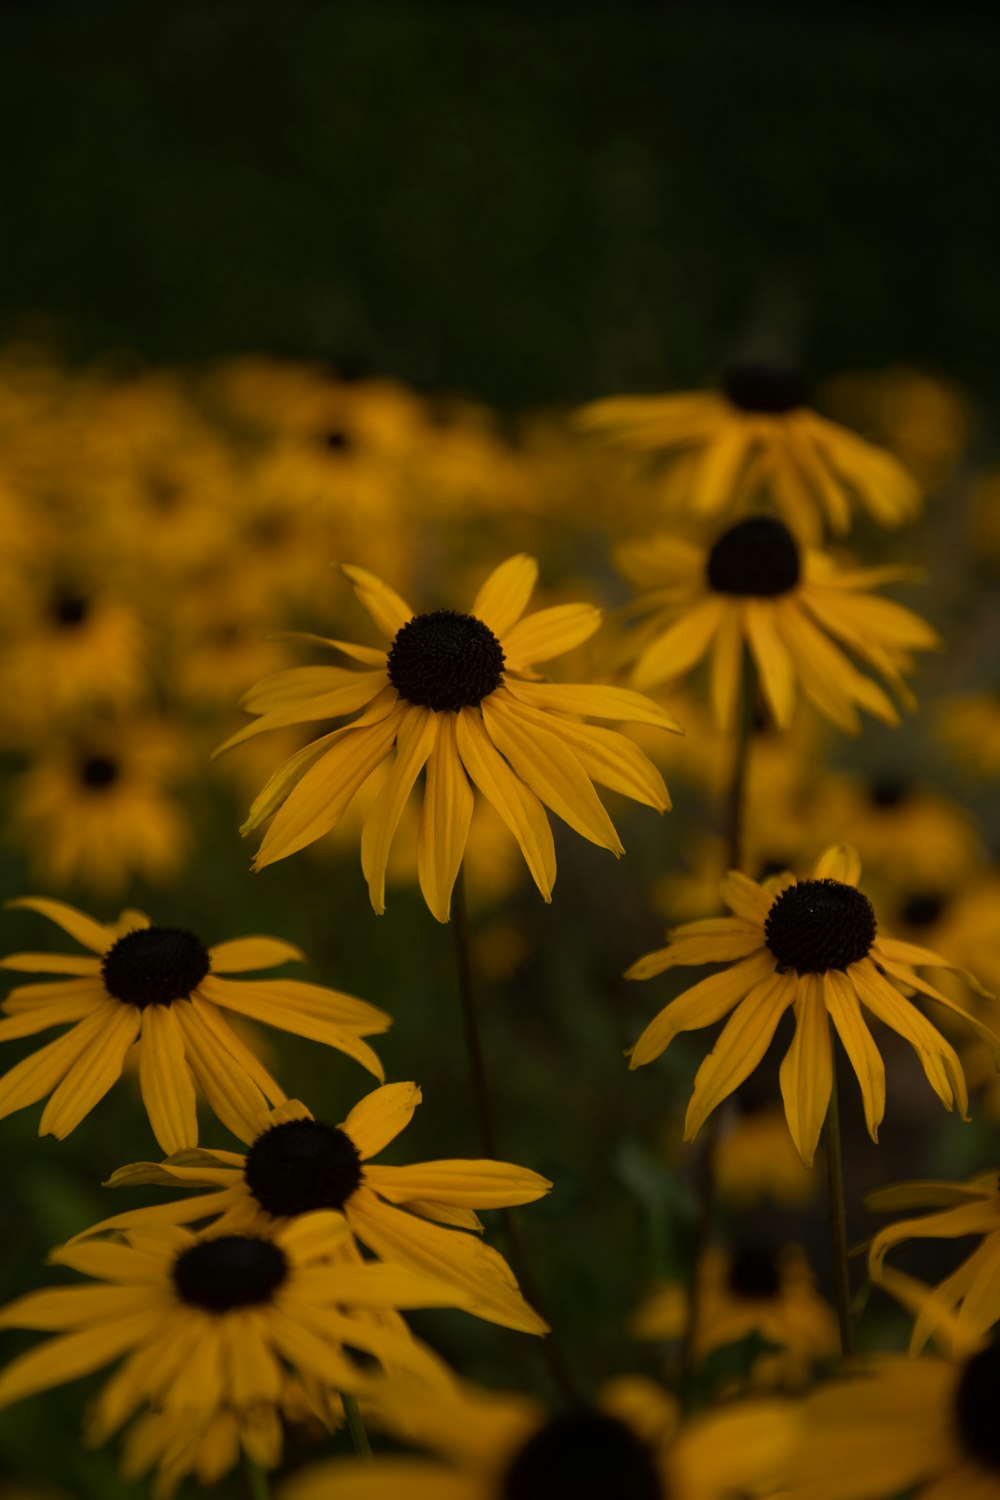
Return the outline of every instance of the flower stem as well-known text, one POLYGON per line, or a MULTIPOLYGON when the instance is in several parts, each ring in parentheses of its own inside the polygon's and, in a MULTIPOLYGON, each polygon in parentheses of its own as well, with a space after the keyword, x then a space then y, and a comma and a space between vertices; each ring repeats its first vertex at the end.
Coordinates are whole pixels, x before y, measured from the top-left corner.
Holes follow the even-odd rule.
MULTIPOLYGON (((700 1313, 700 1271, 704 1254, 710 1242, 716 1206, 715 1155, 718 1136, 718 1115, 714 1112, 706 1123, 697 1178, 697 1192, 700 1209, 693 1250, 693 1272, 688 1294, 687 1310, 679 1360, 679 1378, 681 1390, 690 1396, 690 1390, 697 1363, 695 1353, 700 1313)), ((725 795, 723 812, 726 849, 726 870, 740 870, 743 865, 744 844, 743 831, 748 764, 753 731, 757 683, 756 674, 749 651, 744 648, 738 727, 735 740, 730 781, 725 795)))
POLYGON ((248 1489, 252 1500, 270 1500, 270 1486, 267 1472, 244 1450, 243 1454, 244 1468, 248 1489))
POLYGON ((856 1342, 851 1297, 847 1237, 838 1083, 836 1038, 831 1035, 832 1065, 832 1087, 824 1130, 827 1166, 828 1210, 833 1268, 842 1352, 846 1356, 856 1353, 856 1342))
MULTIPOLYGON (((490 1088, 480 1030, 464 881, 464 872, 460 871, 453 894, 452 917, 459 994, 462 1012, 467 1054, 484 1154, 492 1160, 500 1160, 490 1088)), ((542 1317, 546 1317, 539 1294, 538 1284, 525 1248, 516 1216, 510 1208, 503 1208, 501 1212, 507 1237, 510 1260, 524 1296, 542 1317)), ((542 1348, 555 1385, 570 1406, 583 1405, 574 1373, 554 1334, 551 1330, 543 1339, 542 1348)))
POLYGON ((341 1399, 345 1415, 345 1421, 355 1452, 360 1458, 373 1459, 372 1449, 356 1396, 341 1392, 341 1399))

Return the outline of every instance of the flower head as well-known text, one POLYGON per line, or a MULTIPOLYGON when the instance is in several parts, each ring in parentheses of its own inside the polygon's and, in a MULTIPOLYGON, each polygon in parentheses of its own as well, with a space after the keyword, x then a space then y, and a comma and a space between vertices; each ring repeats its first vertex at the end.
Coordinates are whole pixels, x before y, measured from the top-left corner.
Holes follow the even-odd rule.
POLYGON ((732 730, 739 710, 740 675, 744 644, 752 655, 767 706, 780 729, 789 727, 799 688, 822 715, 847 733, 859 732, 858 707, 889 724, 898 724, 898 711, 882 687, 855 664, 855 658, 882 678, 906 709, 916 703, 902 676, 912 668, 911 652, 937 647, 938 635, 913 612, 869 592, 875 585, 906 576, 905 568, 840 570, 824 552, 802 548, 783 521, 761 514, 734 523, 706 547, 666 535, 619 548, 618 563, 630 582, 642 591, 635 608, 646 615, 632 681, 642 691, 683 676, 708 655, 712 708, 719 728, 732 730))
POLYGON ((0 960, 0 968, 64 977, 14 988, 1 1005, 0 1042, 69 1024, 69 1030, 11 1068, 0 1080, 0 1119, 49 1095, 39 1133, 66 1137, 118 1081, 132 1045, 137 1044, 140 1088, 153 1132, 165 1152, 179 1151, 197 1145, 196 1090, 222 1122, 240 1136, 251 1130, 267 1106, 284 1102, 284 1092, 227 1022, 225 1010, 341 1049, 381 1079, 381 1064, 362 1037, 387 1029, 389 1016, 364 1001, 320 986, 281 978, 246 980, 232 976, 303 958, 295 946, 271 937, 241 938, 206 947, 198 936, 186 930, 154 925, 142 912, 124 911, 116 924, 102 924, 62 902, 25 897, 10 904, 48 917, 90 951, 86 954, 15 953, 0 960))
POLYGON ((555 877, 555 853, 546 807, 584 837, 620 856, 623 845, 595 789, 595 782, 662 811, 671 805, 660 773, 632 741, 613 731, 580 722, 581 715, 678 728, 656 704, 629 689, 553 684, 540 680, 534 666, 570 650, 597 630, 600 612, 588 604, 556 606, 523 616, 538 573, 534 559, 519 554, 499 566, 480 588, 469 614, 445 608, 417 615, 392 589, 361 568, 344 567, 360 600, 391 645, 383 650, 334 640, 322 642, 362 667, 309 666, 276 673, 249 691, 242 705, 259 717, 225 743, 224 750, 268 729, 359 713, 351 723, 322 736, 281 765, 259 795, 242 830, 245 834, 272 820, 254 862, 257 870, 302 848, 334 828, 369 775, 395 751, 393 767, 363 825, 360 856, 375 911, 384 911, 386 864, 402 812, 422 771, 425 783, 418 842, 418 876, 425 901, 439 921, 448 921, 452 891, 465 851, 476 788, 489 801, 517 840, 536 885, 548 901, 555 877))
POLYGON ((1000 1066, 1000 1037, 916 973, 919 967, 954 968, 947 959, 924 948, 880 934, 872 904, 858 888, 861 866, 854 849, 833 845, 819 858, 809 879, 799 880, 788 873, 758 883, 732 870, 721 883, 721 898, 735 915, 687 923, 670 931, 668 946, 640 958, 627 973, 631 979, 648 979, 680 964, 724 963, 726 967, 674 999, 653 1019, 630 1052, 633 1069, 656 1059, 679 1032, 697 1029, 730 1017, 715 1046, 699 1068, 685 1122, 685 1139, 692 1139, 708 1115, 748 1077, 764 1057, 781 1017, 790 1009, 796 1018, 794 1037, 780 1068, 780 1084, 789 1128, 802 1159, 809 1165, 815 1152, 832 1088, 831 1022, 859 1081, 868 1129, 874 1140, 886 1106, 884 1064, 865 1020, 865 1012, 884 1022, 913 1046, 930 1084, 947 1109, 966 1113, 968 1100, 965 1078, 956 1051, 912 1003, 914 991, 933 998, 989 1044, 1000 1066))
POLYGON ((147 1223, 211 1221, 214 1232, 270 1233, 275 1226, 320 1209, 340 1211, 358 1243, 381 1260, 432 1272, 448 1284, 454 1304, 488 1320, 529 1332, 544 1333, 547 1327, 525 1301, 505 1260, 481 1240, 482 1226, 474 1210, 524 1204, 543 1196, 552 1185, 533 1171, 494 1160, 444 1160, 394 1167, 371 1160, 407 1126, 422 1095, 414 1083, 397 1083, 380 1087, 360 1101, 339 1126, 315 1119, 305 1105, 293 1099, 262 1115, 255 1129, 245 1134, 247 1153, 199 1150, 159 1163, 138 1163, 118 1170, 109 1181, 113 1187, 143 1184, 212 1190, 201 1196, 120 1214, 92 1227, 87 1234, 143 1228, 147 1223))

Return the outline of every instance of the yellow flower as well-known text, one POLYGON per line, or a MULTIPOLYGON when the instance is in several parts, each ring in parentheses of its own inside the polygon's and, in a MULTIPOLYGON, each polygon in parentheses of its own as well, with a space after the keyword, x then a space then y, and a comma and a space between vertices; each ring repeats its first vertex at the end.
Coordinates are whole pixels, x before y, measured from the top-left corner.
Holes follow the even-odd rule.
POLYGON ((815 1196, 819 1185, 815 1170, 804 1166, 792 1143, 780 1107, 768 1107, 724 1121, 715 1143, 713 1158, 715 1179, 720 1195, 734 1205, 748 1207, 766 1197, 777 1205, 799 1208, 815 1196))
POLYGON ((781 520, 755 515, 728 527, 709 548, 666 535, 622 547, 616 555, 624 575, 643 593, 636 602, 636 611, 650 614, 641 631, 641 648, 632 679, 642 691, 683 676, 708 655, 710 659, 710 696, 718 727, 731 731, 737 718, 744 644, 752 654, 766 703, 777 725, 784 730, 791 723, 798 686, 823 716, 848 733, 859 732, 858 707, 890 724, 898 723, 898 711, 882 688, 854 664, 854 656, 881 676, 907 709, 916 704, 901 675, 912 668, 911 652, 938 647, 938 635, 912 611, 867 592, 872 586, 906 576, 905 568, 839 569, 824 552, 802 549, 781 520))
POLYGON ((192 767, 192 747, 176 725, 141 718, 88 724, 69 734, 48 736, 45 748, 11 786, 11 839, 29 851, 32 872, 46 885, 82 887, 106 895, 119 893, 135 876, 159 885, 177 875, 192 844, 191 822, 173 789, 192 767))
MULTIPOLYGON (((764 1244, 748 1244, 733 1251, 710 1246, 699 1261, 695 1352, 700 1361, 719 1348, 756 1335, 781 1354, 777 1359, 766 1355, 767 1382, 793 1386, 807 1383, 814 1363, 835 1357, 840 1349, 837 1316, 816 1290, 815 1280, 804 1253, 796 1246, 786 1246, 777 1252, 764 1244)), ((636 1338, 662 1340, 682 1336, 688 1317, 688 1293, 678 1285, 664 1283, 645 1300, 632 1319, 631 1330, 636 1338)))
POLYGON ((757 488, 765 487, 788 524, 804 535, 816 537, 823 526, 842 534, 850 528, 852 506, 859 501, 880 525, 893 526, 913 518, 920 506, 917 486, 895 458, 808 408, 805 383, 792 370, 764 365, 740 365, 728 370, 718 391, 668 395, 615 397, 593 403, 580 414, 583 426, 621 445, 648 455, 694 453, 684 493, 684 509, 705 517, 740 508, 757 488))
POLYGON ((327 665, 295 668, 264 680, 245 696, 243 707, 260 716, 221 748, 228 749, 265 730, 362 711, 351 724, 326 734, 280 766, 255 801, 242 832, 247 833, 273 818, 254 862, 258 870, 305 847, 335 827, 360 787, 395 747, 394 765, 364 824, 360 857, 375 911, 383 912, 387 856, 404 808, 422 769, 426 779, 418 845, 418 877, 425 901, 438 921, 448 921, 452 891, 466 846, 476 786, 514 835, 541 894, 548 901, 556 877, 554 846, 546 806, 584 837, 620 856, 623 846, 594 786, 596 782, 662 811, 671 805, 661 775, 625 735, 579 722, 579 714, 678 728, 654 702, 624 688, 553 684, 540 680, 533 668, 587 639, 599 625, 599 611, 590 605, 559 605, 522 617, 538 573, 533 559, 519 554, 495 569, 477 594, 471 615, 445 609, 416 615, 396 593, 362 568, 344 567, 361 602, 391 644, 388 649, 322 641, 360 665, 363 671, 327 665))
POLYGON ((939 705, 936 724, 937 735, 964 768, 984 777, 1000 776, 1000 693, 984 691, 947 699, 939 705))
POLYGON ((832 1022, 859 1082, 869 1134, 876 1140, 885 1105, 885 1068, 861 1007, 910 1042, 934 1091, 946 1108, 966 1113, 968 1101, 965 1079, 957 1053, 908 998, 916 991, 933 998, 989 1044, 1000 1067, 1000 1038, 916 973, 916 967, 953 968, 948 960, 919 946, 878 935, 875 914, 868 898, 857 888, 862 866, 854 849, 834 845, 821 856, 807 880, 787 874, 757 883, 733 870, 722 880, 721 898, 735 915, 688 923, 668 933, 669 945, 638 960, 627 972, 629 978, 645 980, 677 966, 720 962, 727 966, 673 1000, 653 1019, 630 1052, 632 1069, 657 1059, 678 1033, 708 1026, 730 1016, 715 1046, 699 1069, 685 1119, 685 1139, 693 1139, 709 1114, 749 1076, 764 1057, 782 1015, 792 1008, 796 1023, 794 1037, 780 1068, 780 1084, 789 1128, 804 1163, 811 1164, 825 1117, 832 1084, 832 1022))
POLYGON ((551 1416, 530 1399, 457 1387, 449 1392, 417 1391, 379 1400, 373 1414, 397 1436, 432 1450, 439 1459, 395 1455, 366 1462, 329 1462, 295 1474, 282 1487, 279 1500, 400 1500, 533 1500, 543 1496, 569 1500, 730 1500, 737 1492, 749 1498, 774 1494, 794 1434, 790 1414, 779 1402, 760 1400, 734 1403, 679 1427, 675 1404, 651 1382, 625 1376, 602 1390, 598 1405, 551 1416))
POLYGON ((911 1238, 956 1239, 978 1236, 982 1242, 935 1288, 934 1297, 916 1319, 910 1351, 920 1350, 932 1333, 943 1309, 956 1314, 958 1330, 972 1329, 972 1336, 1000 1320, 1000 1191, 996 1170, 962 1183, 935 1181, 905 1183, 873 1192, 866 1197, 866 1207, 880 1211, 898 1212, 916 1208, 937 1210, 921 1217, 901 1220, 877 1232, 869 1248, 869 1272, 875 1282, 889 1280, 884 1262, 889 1251, 911 1238))
POLYGON ((1 1004, 0 1041, 33 1035, 60 1025, 71 1029, 15 1065, 0 1080, 0 1119, 51 1094, 38 1127, 40 1133, 66 1137, 118 1081, 131 1046, 137 1043, 140 1089, 152 1129, 164 1152, 174 1152, 197 1145, 196 1085, 217 1117, 239 1136, 251 1130, 268 1105, 285 1102, 281 1088, 230 1026, 225 1010, 338 1048, 381 1079, 381 1063, 361 1037, 387 1029, 389 1016, 359 999, 312 984, 281 978, 250 980, 228 977, 302 958, 298 948, 270 936, 235 939, 206 948, 193 932, 154 925, 142 912, 124 911, 116 924, 102 924, 62 902, 24 897, 8 905, 33 910, 50 919, 90 951, 85 954, 15 953, 0 960, 0 968, 66 977, 15 988, 1 1004))
POLYGON ((970 401, 959 386, 911 367, 900 366, 878 371, 858 371, 842 374, 825 383, 822 392, 824 408, 836 418, 888 448, 916 478, 924 491, 938 491, 953 475, 960 462, 969 437, 972 420, 970 401))
POLYGON ((315 1119, 300 1101, 291 1100, 262 1116, 255 1130, 244 1134, 247 1154, 206 1150, 182 1154, 161 1164, 140 1163, 117 1170, 108 1185, 148 1185, 214 1189, 207 1194, 119 1214, 85 1231, 88 1235, 112 1230, 141 1229, 148 1223, 188 1223, 210 1219, 214 1232, 269 1233, 275 1225, 320 1208, 341 1211, 359 1243, 380 1259, 438 1276, 449 1286, 451 1305, 463 1307, 488 1320, 537 1334, 548 1330, 519 1293, 512 1273, 503 1258, 478 1238, 483 1228, 474 1210, 528 1203, 547 1193, 552 1185, 536 1173, 508 1163, 489 1160, 444 1160, 392 1167, 371 1160, 409 1124, 422 1093, 413 1082, 380 1087, 359 1102, 339 1127, 315 1119))
POLYGON ((90 1438, 102 1442, 143 1405, 184 1413, 194 1432, 203 1432, 220 1410, 267 1411, 273 1428, 289 1370, 310 1386, 318 1383, 351 1393, 371 1388, 376 1376, 350 1359, 345 1345, 434 1385, 450 1380, 436 1356, 411 1337, 381 1327, 369 1315, 381 1310, 439 1306, 448 1298, 442 1284, 404 1269, 386 1266, 326 1264, 331 1240, 348 1231, 340 1215, 320 1211, 284 1225, 270 1237, 236 1234, 198 1236, 174 1225, 126 1235, 124 1243, 79 1243, 57 1250, 50 1259, 96 1279, 102 1285, 64 1286, 29 1293, 0 1310, 0 1326, 44 1330, 57 1336, 13 1360, 0 1374, 0 1407, 125 1359, 101 1391, 89 1418, 90 1438))

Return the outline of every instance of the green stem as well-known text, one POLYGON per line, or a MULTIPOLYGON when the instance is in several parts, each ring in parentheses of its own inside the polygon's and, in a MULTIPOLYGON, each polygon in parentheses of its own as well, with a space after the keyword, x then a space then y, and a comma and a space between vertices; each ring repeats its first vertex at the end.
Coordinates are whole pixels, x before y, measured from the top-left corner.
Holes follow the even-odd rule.
POLYGON ((857 1352, 851 1295, 847 1237, 841 1130, 840 1119, 836 1041, 831 1028, 832 1085, 824 1132, 827 1166, 828 1211, 834 1279, 842 1352, 845 1357, 857 1352))
POLYGON ((244 1450, 243 1454, 244 1468, 249 1492, 252 1500, 270 1500, 270 1488, 267 1472, 244 1450))
MULTIPOLYGON (((500 1160, 490 1088, 480 1030, 463 872, 459 872, 452 900, 452 920, 459 994, 462 1013, 467 1055, 484 1155, 493 1160, 500 1160)), ((510 1208, 500 1210, 505 1227, 511 1264, 525 1298, 548 1323, 537 1282, 522 1238, 518 1221, 510 1208)), ((542 1340, 542 1349, 556 1388, 571 1406, 580 1406, 582 1402, 574 1374, 554 1334, 551 1330, 542 1340)))
MULTIPOLYGON (((698 1172, 697 1191, 700 1208, 693 1250, 694 1269, 690 1286, 679 1361, 680 1389, 689 1396, 697 1362, 695 1353, 700 1315, 700 1273, 703 1257, 711 1238, 716 1206, 715 1153, 718 1136, 718 1115, 714 1112, 706 1123, 698 1172)), ((748 650, 744 647, 741 693, 730 780, 724 802, 724 829, 726 844, 726 870, 740 870, 743 865, 744 848, 743 831, 748 764, 752 739, 757 686, 756 673, 748 650)))
POLYGON ((341 1399, 345 1415, 346 1425, 355 1451, 358 1456, 367 1459, 373 1459, 372 1448, 356 1397, 342 1392, 341 1399))

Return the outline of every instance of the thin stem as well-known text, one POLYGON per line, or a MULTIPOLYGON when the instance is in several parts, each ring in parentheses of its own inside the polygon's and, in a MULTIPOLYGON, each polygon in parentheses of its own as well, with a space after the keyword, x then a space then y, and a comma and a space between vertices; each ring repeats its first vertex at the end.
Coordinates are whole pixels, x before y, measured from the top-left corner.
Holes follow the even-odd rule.
POLYGON ((832 1087, 824 1130, 827 1166, 828 1209, 834 1277, 842 1353, 846 1356, 856 1353, 856 1342, 852 1308, 847 1238, 842 1148, 837 1071, 838 1067, 835 1037, 831 1036, 832 1064, 832 1087))
MULTIPOLYGON (((480 1030, 463 873, 459 872, 452 899, 452 926, 454 938, 458 984, 469 1067, 484 1154, 492 1160, 500 1160, 490 1088, 480 1030)), ((506 1207, 501 1213, 507 1237, 510 1260, 525 1298, 548 1323, 536 1280, 514 1212, 506 1207)), ((554 1334, 551 1330, 543 1339, 542 1348, 556 1387, 571 1406, 583 1405, 574 1374, 554 1334)))
POLYGON ((356 1396, 341 1392, 341 1399, 345 1415, 346 1425, 356 1454, 361 1458, 373 1459, 372 1449, 356 1396))
POLYGON ((244 1450, 243 1454, 244 1468, 248 1489, 252 1500, 270 1500, 270 1492, 269 1479, 266 1471, 244 1450))
MULTIPOLYGON (((710 1242, 716 1206, 715 1155, 718 1136, 718 1115, 714 1113, 706 1123, 697 1178, 697 1191, 700 1208, 694 1246, 694 1268, 688 1295, 687 1311, 680 1352, 679 1375, 681 1390, 689 1394, 697 1363, 695 1354, 701 1308, 700 1272, 704 1254, 710 1242)), ((726 843, 726 870, 740 870, 743 865, 743 830, 748 764, 753 731, 757 682, 753 663, 748 650, 744 647, 740 702, 730 781, 724 800, 724 827, 726 843)))

